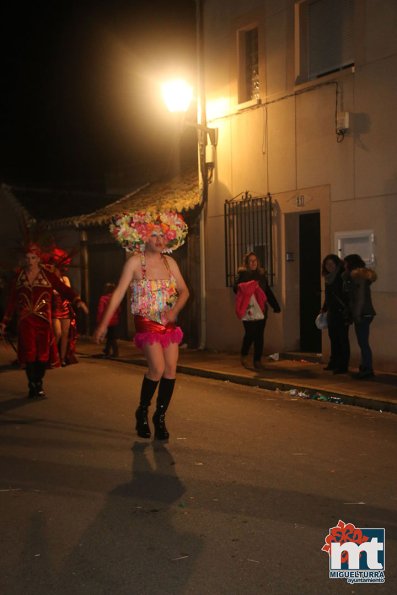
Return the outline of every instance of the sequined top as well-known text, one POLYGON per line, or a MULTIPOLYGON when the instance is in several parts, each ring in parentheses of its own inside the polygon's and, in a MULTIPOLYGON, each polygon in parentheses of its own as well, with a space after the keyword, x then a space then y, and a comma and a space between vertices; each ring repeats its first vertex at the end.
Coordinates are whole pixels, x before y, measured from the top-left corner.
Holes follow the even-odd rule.
POLYGON ((163 323, 162 314, 172 308, 176 301, 178 296, 176 281, 170 270, 166 257, 163 257, 165 265, 169 273, 169 279, 148 279, 146 276, 146 265, 145 256, 142 252, 141 257, 141 264, 142 278, 139 280, 133 280, 131 284, 131 314, 143 316, 159 323, 163 323))
POLYGON ((19 322, 25 319, 33 316, 36 321, 40 319, 47 324, 51 322, 52 318, 52 296, 54 288, 59 293, 62 299, 66 299, 72 301, 79 299, 75 291, 63 283, 56 274, 41 266, 35 279, 30 283, 25 270, 20 268, 11 284, 7 305, 3 319, 5 325, 9 322, 15 310, 17 311, 19 322))

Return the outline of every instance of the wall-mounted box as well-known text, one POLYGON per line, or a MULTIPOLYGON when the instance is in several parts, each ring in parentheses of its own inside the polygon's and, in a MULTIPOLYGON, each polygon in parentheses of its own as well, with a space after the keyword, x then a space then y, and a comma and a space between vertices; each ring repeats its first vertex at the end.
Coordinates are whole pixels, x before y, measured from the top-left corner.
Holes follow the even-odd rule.
POLYGON ((335 253, 342 259, 349 254, 359 254, 367 265, 374 265, 375 261, 375 242, 373 230, 360 230, 356 231, 335 232, 335 253))

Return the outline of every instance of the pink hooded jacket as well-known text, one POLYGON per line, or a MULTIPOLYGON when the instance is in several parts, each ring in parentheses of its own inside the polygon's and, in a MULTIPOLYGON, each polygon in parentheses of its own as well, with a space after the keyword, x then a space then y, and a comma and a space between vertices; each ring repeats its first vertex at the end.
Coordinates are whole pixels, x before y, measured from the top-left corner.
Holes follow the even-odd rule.
POLYGON ((264 311, 267 300, 266 295, 259 285, 259 282, 255 280, 251 280, 251 281, 239 283, 237 290, 237 294, 236 298, 235 309, 237 315, 239 319, 243 318, 245 314, 250 301, 252 295, 254 295, 256 299, 261 310, 264 311))

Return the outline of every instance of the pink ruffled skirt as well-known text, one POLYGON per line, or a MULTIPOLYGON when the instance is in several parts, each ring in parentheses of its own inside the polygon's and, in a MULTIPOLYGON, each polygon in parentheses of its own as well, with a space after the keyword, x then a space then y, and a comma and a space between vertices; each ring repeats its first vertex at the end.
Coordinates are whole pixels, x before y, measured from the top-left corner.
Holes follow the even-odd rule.
POLYGON ((134 323, 136 331, 134 339, 135 345, 140 349, 142 349, 144 345, 149 344, 160 343, 162 347, 166 348, 172 343, 180 344, 183 337, 183 333, 180 327, 172 323, 168 323, 167 325, 163 325, 147 318, 135 314, 134 319, 134 323))

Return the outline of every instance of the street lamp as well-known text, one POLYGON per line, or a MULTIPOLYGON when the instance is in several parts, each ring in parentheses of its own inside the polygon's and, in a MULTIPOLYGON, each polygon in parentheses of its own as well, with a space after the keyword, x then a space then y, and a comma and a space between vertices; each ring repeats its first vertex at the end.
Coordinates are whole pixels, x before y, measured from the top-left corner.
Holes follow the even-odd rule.
MULTIPOLYGON (((200 233, 199 237, 200 245, 200 340, 199 349, 204 349, 206 345, 206 277, 205 220, 208 197, 208 186, 212 181, 215 164, 215 148, 217 144, 218 136, 218 128, 207 128, 206 121, 205 96, 204 90, 201 83, 200 87, 200 122, 194 122, 184 121, 183 125, 192 126, 197 130, 198 136, 199 169, 202 186, 202 199, 199 222, 200 228, 200 233), (210 142, 211 154, 207 155, 208 141, 210 142)), ((179 79, 178 80, 170 81, 162 85, 162 92, 164 100, 169 110, 174 113, 186 113, 193 98, 193 89, 185 82, 179 79)), ((197 7, 201 4, 197 1, 197 7)))
MULTIPOLYGON (((198 140, 200 167, 200 172, 202 177, 204 198, 207 199, 208 185, 212 180, 213 172, 215 165, 214 151, 217 144, 218 134, 218 128, 208 128, 205 123, 192 122, 184 120, 183 125, 196 128, 198 135, 198 140), (212 149, 211 154, 207 155, 208 140, 212 149)), ((193 96, 193 89, 187 82, 181 79, 175 79, 163 83, 161 87, 162 96, 166 106, 171 113, 186 113, 190 106, 193 96)))
POLYGON ((186 113, 189 107, 193 97, 193 88, 185 81, 181 79, 176 79, 162 83, 161 88, 162 96, 167 108, 171 113, 180 112, 186 113))

